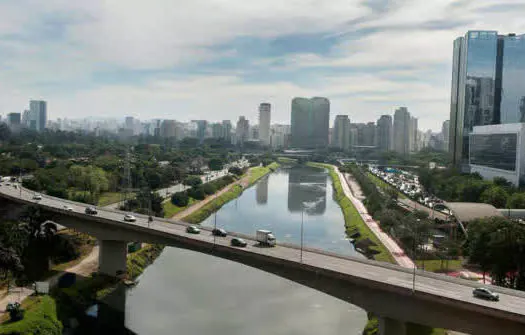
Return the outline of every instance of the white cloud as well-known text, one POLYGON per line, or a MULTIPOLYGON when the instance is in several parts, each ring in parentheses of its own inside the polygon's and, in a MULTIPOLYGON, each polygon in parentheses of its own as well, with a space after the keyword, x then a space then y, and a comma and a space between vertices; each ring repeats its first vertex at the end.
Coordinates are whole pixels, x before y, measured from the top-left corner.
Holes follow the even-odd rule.
MULTIPOLYGON (((438 130, 449 113, 450 68, 453 39, 471 29, 493 29, 502 32, 525 32, 525 24, 520 11, 508 11, 486 12, 486 7, 501 5, 497 0, 464 1, 461 5, 451 0, 408 0, 392 1, 387 10, 376 12, 356 0, 333 0, 329 1, 295 0, 286 1, 202 0, 112 1, 21 0, 10 2, 0 2, 0 68, 0 114, 23 110, 31 97, 48 99, 51 117, 112 116, 120 117, 130 113, 143 118, 168 117, 186 120, 194 118, 235 119, 242 114, 255 121, 257 104, 263 100, 271 101, 275 106, 274 121, 289 122, 290 99, 294 96, 325 95, 331 99, 332 114, 348 113, 353 121, 374 121, 380 114, 389 113, 398 105, 406 105, 420 119, 420 127, 438 130), (271 73, 288 73, 288 77, 260 83, 245 81, 242 76, 251 68, 217 69, 205 76, 191 72, 184 77, 174 74, 175 69, 196 68, 205 61, 242 57, 229 43, 239 37, 271 38, 310 33, 341 37, 342 41, 325 56, 313 54, 289 54, 271 59, 255 58, 247 61, 257 68, 272 66, 271 73), (111 85, 98 77, 105 74, 132 73, 139 70, 152 70, 152 74, 140 79, 111 85), (300 80, 303 71, 311 72, 308 83, 300 80), (212 53, 209 47, 226 46, 212 53), (270 65, 277 60, 281 61, 279 66, 270 65)), ((523 4, 523 0, 504 0, 508 4, 523 4)))

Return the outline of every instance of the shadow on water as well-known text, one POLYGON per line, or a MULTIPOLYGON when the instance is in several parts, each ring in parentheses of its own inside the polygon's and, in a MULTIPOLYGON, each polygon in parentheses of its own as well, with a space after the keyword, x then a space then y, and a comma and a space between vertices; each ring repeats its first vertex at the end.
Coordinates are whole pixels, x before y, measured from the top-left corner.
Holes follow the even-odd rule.
MULTIPOLYGON (((125 323, 126 289, 125 285, 119 283, 113 291, 101 300, 97 300, 95 296, 98 280, 91 277, 86 277, 65 273, 58 281, 58 288, 54 288, 51 293, 57 302, 57 315, 63 324, 64 328, 63 334, 74 334, 78 335, 91 334, 119 334, 117 335, 137 334, 126 328, 125 323), (71 280, 61 280, 67 277, 74 279, 71 280)), ((102 279, 107 282, 107 278, 102 279)))

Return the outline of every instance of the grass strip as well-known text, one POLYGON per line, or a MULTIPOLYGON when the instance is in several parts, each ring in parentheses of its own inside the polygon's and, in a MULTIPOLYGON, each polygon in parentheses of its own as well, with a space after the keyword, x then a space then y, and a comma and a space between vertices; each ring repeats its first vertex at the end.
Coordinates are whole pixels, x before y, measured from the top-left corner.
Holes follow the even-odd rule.
POLYGON ((178 213, 186 209, 199 201, 189 197, 188 205, 180 207, 175 205, 171 202, 171 198, 167 198, 169 199, 163 203, 164 215, 165 218, 170 218, 177 214, 178 213))
POLYGON ((359 213, 350 200, 345 194, 342 187, 341 182, 333 166, 326 164, 310 162, 306 164, 309 166, 328 169, 333 185, 336 200, 342 209, 345 221, 345 226, 347 235, 350 235, 353 230, 357 228, 360 234, 359 239, 363 239, 368 238, 377 245, 373 247, 370 247, 378 252, 374 257, 375 260, 384 262, 395 263, 394 259, 388 250, 380 241, 377 237, 368 227, 361 217, 359 213))
POLYGON ((25 299, 22 303, 22 308, 25 309, 25 314, 22 320, 14 322, 8 322, 0 325, 0 334, 4 335, 8 334, 27 335, 37 334, 56 335, 61 335, 63 327, 61 322, 57 319, 57 311, 55 301, 51 296, 32 296, 25 299))

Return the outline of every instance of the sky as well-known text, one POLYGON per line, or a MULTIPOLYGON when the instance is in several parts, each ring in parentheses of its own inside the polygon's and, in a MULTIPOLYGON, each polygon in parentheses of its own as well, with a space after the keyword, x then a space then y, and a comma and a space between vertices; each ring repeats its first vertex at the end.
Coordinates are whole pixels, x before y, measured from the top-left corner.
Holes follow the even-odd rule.
POLYGON ((243 114, 252 122, 256 121, 259 102, 272 102, 272 123, 290 123, 291 98, 298 96, 324 96, 330 99, 332 121, 336 114, 348 114, 352 122, 376 121, 381 114, 392 114, 397 106, 406 106, 419 120, 419 128, 439 131, 443 121, 449 118, 452 42, 468 30, 497 30, 501 33, 525 33, 525 0, 316 0, 148 0, 75 1, 67 0, 0 0, 0 114, 24 111, 30 99, 48 100, 48 118, 116 117, 133 116, 143 119, 160 118, 181 120, 204 119, 212 121, 226 119, 236 120, 243 114))

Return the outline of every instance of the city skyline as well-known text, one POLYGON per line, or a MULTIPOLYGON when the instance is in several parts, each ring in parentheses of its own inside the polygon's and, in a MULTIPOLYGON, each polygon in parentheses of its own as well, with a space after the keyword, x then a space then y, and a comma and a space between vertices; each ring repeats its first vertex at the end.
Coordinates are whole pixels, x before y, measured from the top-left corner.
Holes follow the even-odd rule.
POLYGON ((211 119, 216 115, 221 119, 235 120, 237 116, 256 111, 258 101, 272 102, 272 119, 277 123, 289 122, 289 100, 295 96, 325 96, 331 101, 332 115, 347 114, 356 122, 364 122, 393 112, 396 106, 406 106, 418 116, 421 128, 439 131, 442 121, 448 118, 452 39, 471 29, 494 29, 505 33, 525 30, 524 23, 519 18, 523 4, 501 5, 491 0, 472 2, 431 1, 404 3, 353 0, 320 4, 306 3, 302 5, 288 3, 277 6, 270 1, 247 7, 238 1, 215 5, 211 12, 206 1, 187 4, 185 14, 165 10, 167 2, 161 0, 148 4, 115 2, 102 4, 95 1, 83 4, 52 1, 41 8, 28 1, 1 2, 0 11, 6 14, 0 29, 0 64, 4 65, 0 78, 0 114, 19 112, 28 98, 48 100, 54 118, 115 115, 131 115, 144 119, 211 119))

